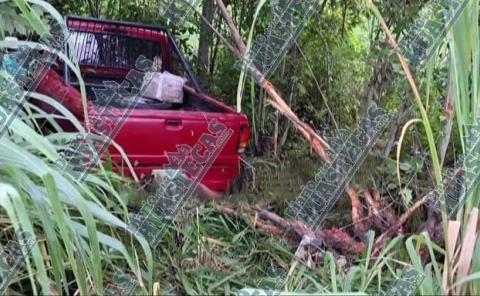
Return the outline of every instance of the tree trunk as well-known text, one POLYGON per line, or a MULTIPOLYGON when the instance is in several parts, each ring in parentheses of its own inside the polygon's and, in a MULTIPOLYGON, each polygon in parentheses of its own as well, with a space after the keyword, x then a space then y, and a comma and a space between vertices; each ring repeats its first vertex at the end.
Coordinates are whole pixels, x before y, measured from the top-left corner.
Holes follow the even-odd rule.
MULTIPOLYGON (((198 75, 203 87, 207 86, 209 64, 210 66, 209 58, 211 39, 212 34, 208 25, 204 21, 200 20, 200 34, 198 54, 198 75)), ((202 14, 209 23, 212 23, 214 14, 214 0, 203 0, 202 14)))

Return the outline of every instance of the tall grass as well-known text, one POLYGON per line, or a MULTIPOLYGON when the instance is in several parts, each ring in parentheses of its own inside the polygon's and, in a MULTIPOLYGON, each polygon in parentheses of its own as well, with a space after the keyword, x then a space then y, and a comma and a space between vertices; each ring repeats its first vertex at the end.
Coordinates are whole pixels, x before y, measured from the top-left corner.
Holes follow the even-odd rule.
MULTIPOLYGON (((480 54, 479 7, 478 1, 469 1, 468 5, 452 29, 449 36, 450 60, 451 69, 450 69, 454 98, 455 113, 459 133, 461 137, 462 151, 464 155, 480 153, 480 151, 473 151, 472 143, 478 140, 478 135, 472 132, 469 126, 476 125, 480 123, 477 119, 480 115, 480 54)), ((480 261, 478 257, 480 250, 479 238, 477 234, 478 214, 477 210, 480 205, 480 184, 474 182, 470 184, 464 184, 469 195, 463 196, 465 202, 457 212, 457 221, 462 222, 460 242, 462 251, 459 256, 458 261, 459 268, 456 277, 451 284, 451 288, 458 293, 478 293, 480 289, 480 261)), ((467 162, 463 166, 467 173, 479 174, 475 165, 467 162)))
MULTIPOLYGON (((467 191, 469 186, 476 186, 470 196, 465 196, 467 202, 457 211, 457 221, 448 220, 444 194, 440 194, 439 198, 442 205, 442 221, 444 233, 445 250, 437 249, 445 258, 441 277, 435 254, 432 249, 433 244, 428 240, 423 243, 428 247, 431 260, 429 270, 424 270, 428 280, 422 284, 422 293, 435 293, 454 294, 477 293, 480 286, 480 264, 475 258, 479 253, 478 237, 477 233, 479 197, 478 192, 478 184, 467 184, 467 191)), ((448 41, 450 57, 450 81, 453 81, 455 109, 459 132, 461 136, 463 153, 470 153, 468 145, 478 139, 472 139, 468 126, 475 123, 480 111, 479 100, 480 40, 478 19, 479 7, 478 1, 469 1, 459 18, 450 31, 448 41)), ((405 60, 401 54, 397 53, 411 87, 421 114, 421 121, 425 128, 433 164, 437 186, 441 186, 441 173, 431 127, 413 77, 405 60)), ((409 257, 415 265, 418 270, 422 270, 419 245, 414 248, 411 237, 407 242, 409 257)), ((366 0, 368 5, 380 21, 391 45, 395 48, 396 44, 394 39, 379 12, 370 0, 366 0)), ((427 69, 427 89, 431 82, 431 69, 427 69)))
MULTIPOLYGON (((346 258, 327 251, 321 255, 322 259, 310 261, 309 265, 300 263, 293 253, 295 248, 252 225, 249 215, 233 217, 218 211, 214 205, 210 204, 204 206, 188 205, 183 214, 177 219, 175 227, 171 229, 159 246, 161 253, 157 270, 160 287, 171 287, 180 295, 277 295, 274 291, 282 290, 287 295, 371 295, 379 291, 388 290, 400 275, 402 270, 409 265, 396 259, 398 253, 404 251, 401 238, 393 239, 379 255, 373 256, 373 231, 369 235, 367 254, 360 258, 346 258)), ((306 254, 300 257, 307 261, 310 255, 306 254)), ((235 204, 235 208, 241 208, 242 204, 235 204)))
MULTIPOLYGON (((478 139, 472 139, 473 135, 469 131, 468 126, 476 124, 476 118, 480 116, 480 38, 478 22, 479 6, 478 1, 469 1, 468 7, 464 11, 452 29, 449 40, 451 72, 451 80, 453 84, 456 120, 458 125, 458 130, 461 137, 462 151, 465 155, 471 147, 467 146, 478 139), (470 144, 465 140, 469 138, 470 144)), ((458 212, 457 218, 464 221, 466 224, 470 211, 475 207, 479 207, 480 202, 479 189, 479 184, 471 184, 476 188, 472 190, 470 195, 465 197, 466 201, 463 210, 458 212)), ((470 169, 466 163, 466 170, 470 169)))
MULTIPOLYGON (((9 292, 27 294, 101 294, 112 273, 130 269, 140 282, 143 294, 152 294, 154 268, 161 288, 169 289, 172 284, 180 293, 193 295, 220 294, 231 294, 245 286, 257 287, 262 285, 273 288, 278 280, 266 272, 271 264, 287 273, 284 290, 299 293, 321 293, 327 295, 361 295, 385 289, 400 273, 401 268, 410 264, 426 277, 419 289, 420 295, 435 295, 445 292, 478 292, 480 287, 480 255, 480 244, 476 243, 476 208, 480 202, 478 192, 469 198, 458 221, 464 221, 462 231, 444 217, 445 240, 447 244, 461 234, 461 242, 443 248, 433 243, 427 233, 411 236, 404 241, 402 237, 397 237, 388 242, 377 256, 372 253, 374 238, 372 233, 368 234, 367 253, 361 258, 351 258, 351 262, 343 263, 330 252, 325 252, 321 263, 311 269, 296 263, 292 252, 281 242, 253 228, 250 220, 225 216, 209 206, 190 208, 160 244, 156 267, 153 266, 153 257, 146 241, 130 232, 125 223, 128 219, 127 198, 119 189, 122 178, 102 167, 97 173, 90 173, 82 184, 66 171, 62 171, 52 164, 60 158, 59 151, 76 137, 76 133, 67 133, 53 120, 59 117, 68 120, 81 132, 85 132, 85 123, 80 122, 67 110, 53 99, 37 93, 24 94, 53 106, 61 115, 47 114, 28 101, 23 112, 12 122, 8 134, 0 139, 0 214, 4 237, 9 236, 13 229, 23 228, 36 236, 39 242, 26 260, 26 269, 19 272, 11 283, 9 292), (444 288, 445 271, 454 270, 457 263, 463 271, 444 288), (38 118, 50 122, 54 132, 44 136, 38 128, 38 118), (431 259, 425 264, 421 255, 426 251, 431 259), (437 259, 449 256, 446 267, 437 259)), ((468 133, 467 125, 472 123, 479 114, 479 39, 478 24, 478 1, 472 1, 450 33, 451 77, 456 95, 456 113, 459 129, 462 134, 468 133)), ((16 0, 19 9, 39 35, 48 34, 48 27, 30 8, 30 2, 40 6, 58 22, 63 20, 49 4, 40 0, 16 0)), ((432 130, 426 110, 411 76, 410 80, 427 134, 437 181, 442 177, 432 130)), ((240 109, 247 76, 241 72, 236 105, 240 109)), ((67 54, 59 57, 80 76, 77 64, 67 54)), ((0 47, 34 46, 34 43, 23 42, 9 43, 0 41, 0 47)), ((255 24, 254 20, 249 33, 247 48, 251 43, 255 24)), ((0 79, 12 79, 7 72, 1 71, 0 79)), ((259 1, 255 17, 266 1, 259 1)), ((254 93, 252 81, 251 86, 252 110, 254 93)), ((468 150, 467 143, 463 142, 464 152, 468 150)), ((0 100, 12 100, 6 96, 1 96, 0 100)))
MULTIPOLYGON (((60 170, 54 163, 61 157, 59 153, 69 141, 75 139, 77 133, 66 133, 52 120, 59 117, 68 120, 82 132, 85 132, 83 125, 72 114, 53 99, 37 93, 27 93, 22 94, 51 105, 58 111, 60 115, 47 114, 28 101, 23 109, 8 128, 8 132, 0 140, 0 200, 2 223, 8 228, 23 229, 35 235, 38 241, 32 250, 30 259, 26 259, 26 270, 21 270, 10 284, 11 293, 17 286, 23 294, 102 294, 105 280, 104 275, 107 271, 113 272, 126 267, 134 272, 138 280, 143 284, 146 278, 148 282, 142 285, 145 294, 152 290, 152 258, 151 251, 145 239, 134 234, 128 229, 126 223, 128 215, 125 197, 118 192, 115 185, 119 184, 119 178, 103 169, 96 173, 89 173, 82 183, 67 171, 60 170), (52 134, 42 135, 36 123, 39 119, 51 122, 54 130, 52 134), (142 254, 146 262, 140 262, 137 254, 142 254), (30 284, 26 284, 25 277, 30 284)), ((17 0, 15 2, 34 30, 40 35, 47 34, 45 21, 38 17, 28 2, 17 0)), ((63 22, 58 13, 48 3, 38 0, 30 0, 53 17, 54 21, 63 22)), ((69 65, 75 72, 79 73, 77 64, 66 56, 60 55, 61 60, 69 65)), ((3 69, 0 78, 15 81, 3 69)), ((15 44, 2 42, 0 46, 13 48, 21 43, 15 44)), ((13 100, 3 93, 1 100, 13 100)), ((84 87, 82 87, 83 99, 85 103, 84 87)), ((10 231, 5 230, 5 236, 10 231)))

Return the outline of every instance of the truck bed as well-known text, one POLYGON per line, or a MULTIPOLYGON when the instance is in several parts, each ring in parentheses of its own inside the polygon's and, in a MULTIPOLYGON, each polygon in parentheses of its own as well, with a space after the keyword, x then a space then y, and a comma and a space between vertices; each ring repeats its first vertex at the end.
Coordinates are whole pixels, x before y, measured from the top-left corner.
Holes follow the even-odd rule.
MULTIPOLYGON (((135 101, 135 108, 142 109, 169 110, 182 110, 186 111, 209 112, 230 113, 235 111, 228 106, 220 104, 213 99, 196 93, 194 89, 186 85, 184 88, 184 96, 182 104, 165 103, 160 101, 146 98, 141 95, 135 97, 115 99, 109 102, 109 105, 120 108, 128 101, 135 101)), ((103 88, 103 82, 106 79, 99 78, 94 79, 91 76, 86 83, 86 92, 87 96, 92 103, 97 106, 103 106, 104 102, 97 100, 93 88, 99 89, 103 88)), ((121 80, 117 80, 116 83, 121 83, 121 80)), ((113 79, 107 79, 111 81, 113 79)))

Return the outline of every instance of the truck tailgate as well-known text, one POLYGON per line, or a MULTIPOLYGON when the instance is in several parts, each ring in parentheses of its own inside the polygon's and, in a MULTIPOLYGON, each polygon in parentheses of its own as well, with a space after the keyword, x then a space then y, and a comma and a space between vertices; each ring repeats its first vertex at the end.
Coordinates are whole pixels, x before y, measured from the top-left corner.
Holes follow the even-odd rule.
MULTIPOLYGON (((208 129, 209 122, 215 119, 232 130, 232 134, 208 171, 202 182, 212 190, 225 190, 228 185, 224 180, 232 180, 238 175, 239 161, 238 147, 243 116, 238 113, 221 113, 203 112, 139 109, 134 109, 126 119, 119 132, 113 139, 121 145, 135 169, 136 173, 141 177, 150 175, 152 170, 165 168, 169 164, 167 152, 175 153, 179 151, 180 145, 187 145, 192 149, 198 142, 203 133, 211 134, 208 129)), ((115 163, 121 163, 121 155, 111 146, 109 150, 115 163)))

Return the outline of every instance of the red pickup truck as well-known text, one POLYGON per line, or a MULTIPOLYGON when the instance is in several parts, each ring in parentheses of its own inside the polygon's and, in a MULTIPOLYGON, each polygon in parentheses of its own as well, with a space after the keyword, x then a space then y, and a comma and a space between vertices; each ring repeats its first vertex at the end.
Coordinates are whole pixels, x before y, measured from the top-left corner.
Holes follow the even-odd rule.
MULTIPOLYGON (((201 181, 208 189, 222 193, 229 188, 230 184, 239 174, 240 160, 250 139, 250 132, 247 116, 203 93, 188 64, 169 31, 162 27, 134 23, 68 16, 66 22, 71 34, 70 46, 74 46, 82 77, 85 83, 89 109, 110 108, 122 109, 123 103, 112 101, 109 106, 103 106, 95 97, 96 89, 105 88, 103 81, 115 81, 119 83, 124 81, 129 70, 135 68, 135 62, 140 55, 160 63, 161 69, 188 79, 184 87, 183 103, 177 104, 144 100, 137 103, 123 121, 119 130, 112 138, 124 149, 138 176, 149 176, 153 170, 163 169, 168 162, 166 152, 177 152, 177 144, 186 144, 192 147, 196 144, 203 133, 208 132, 207 125, 214 118, 234 132, 201 181)), ((80 119, 84 120, 78 81, 66 66, 54 68, 48 71, 37 87, 37 91, 58 100, 80 119)), ((123 163, 120 154, 112 147, 108 147, 112 160, 118 164, 123 163)), ((100 116, 113 116, 114 112, 102 112, 100 116)), ((46 110, 48 106, 40 106, 46 110)), ((123 171, 128 174, 126 167, 123 171)))

